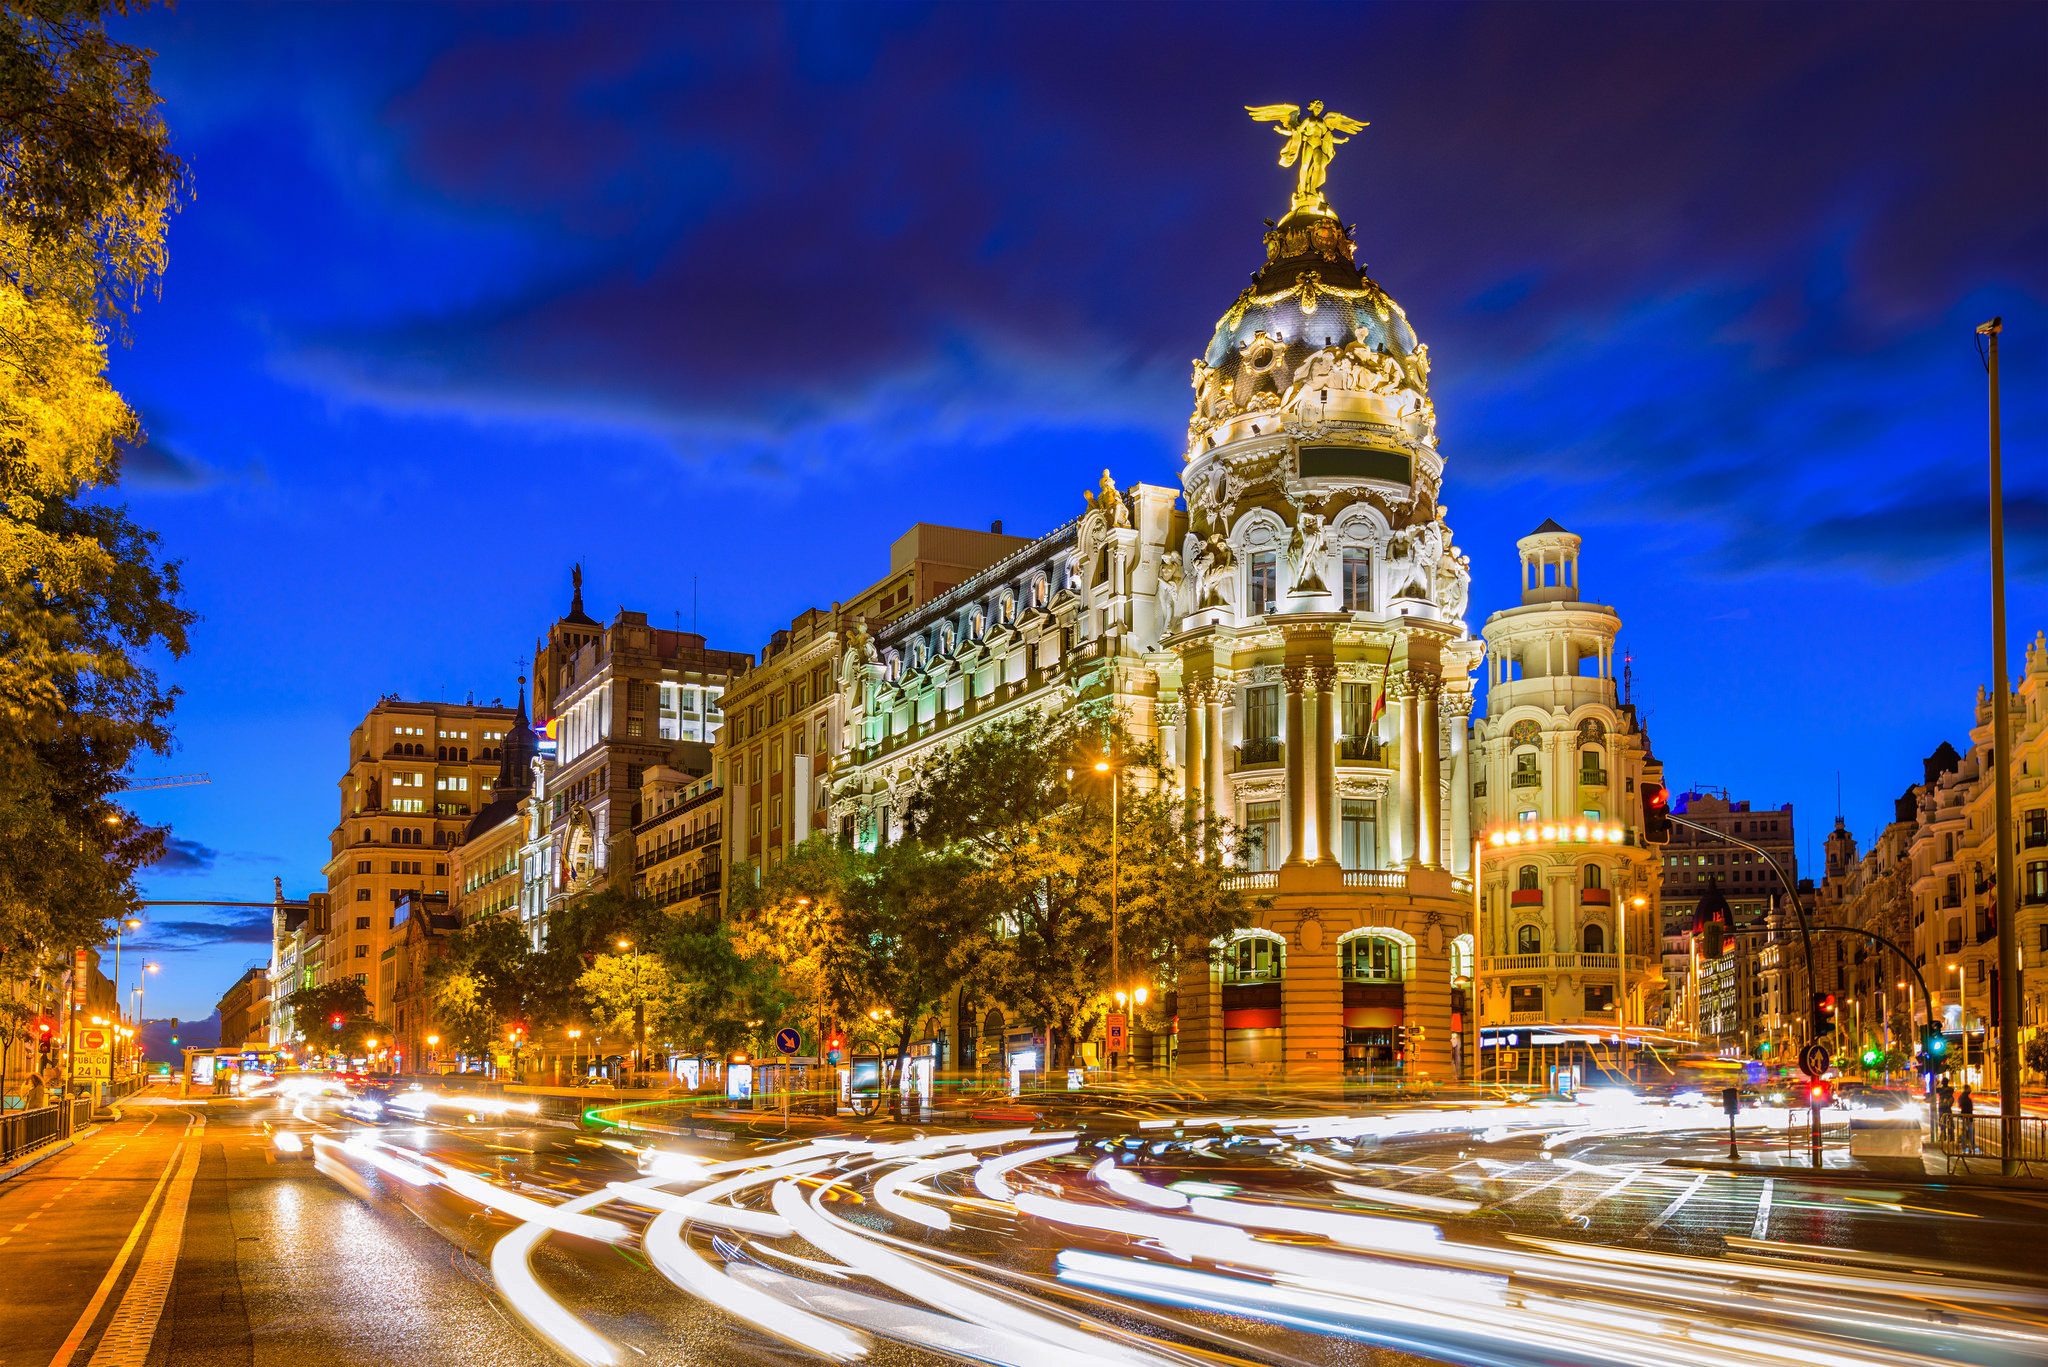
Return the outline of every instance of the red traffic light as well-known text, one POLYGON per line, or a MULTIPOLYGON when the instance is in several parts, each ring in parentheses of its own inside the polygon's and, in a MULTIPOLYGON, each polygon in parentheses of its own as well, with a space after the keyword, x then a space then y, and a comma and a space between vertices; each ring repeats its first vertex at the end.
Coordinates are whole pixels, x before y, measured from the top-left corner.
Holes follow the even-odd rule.
POLYGON ((46 1018, 40 1018, 37 1022, 37 1029, 40 1035, 47 1039, 54 1033, 54 1022, 46 1018))
POLYGON ((1819 1109, 1831 1106, 1834 1100, 1834 1085, 1831 1081, 1817 1080, 1807 1086, 1807 1105, 1812 1109, 1819 1109))
POLYGON ((1827 993, 1822 996, 1819 1006, 1820 1010, 1831 1016, 1837 1014, 1837 999, 1835 993, 1827 993))
POLYGON ((340 1014, 336 1014, 331 1017, 330 1023, 332 1028, 339 1030, 344 1023, 344 1016, 340 1014))

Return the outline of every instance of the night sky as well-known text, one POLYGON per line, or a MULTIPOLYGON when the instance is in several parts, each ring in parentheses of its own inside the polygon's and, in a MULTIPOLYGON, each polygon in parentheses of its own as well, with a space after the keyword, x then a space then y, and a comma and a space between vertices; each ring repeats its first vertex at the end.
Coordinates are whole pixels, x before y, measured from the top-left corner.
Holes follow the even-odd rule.
MULTIPOLYGON (((1985 380, 1972 329, 2003 314, 2011 642, 2048 626, 2048 6, 1790 5, 657 7, 234 6, 187 0, 118 29, 161 53, 155 75, 198 195, 172 226, 170 271, 112 368, 152 435, 129 464, 125 496, 182 561, 199 625, 181 663, 180 750, 144 773, 210 772, 212 785, 136 796, 139 814, 174 826, 175 857, 146 878, 147 896, 259 898, 319 889, 350 728, 379 696, 504 700, 581 559, 594 615, 629 606, 738 650, 880 575, 891 539, 920 519, 1038 534, 1073 515, 1097 477, 1177 483, 1193 358, 1261 258, 1261 220, 1284 211, 1293 175, 1273 164, 1281 140, 1242 106, 1319 99, 1372 125, 1338 153, 1328 189, 1372 269, 1431 347, 1451 523, 1475 567, 1472 625, 1514 600, 1514 539, 1550 516, 1583 535, 1586 595, 1618 608, 1654 744, 1674 788, 1718 784, 1760 804, 1798 803, 1803 864, 1838 810, 1866 841, 1940 740, 1963 744, 1990 655, 1984 483, 1985 380)), ((268 915, 157 913, 149 1015, 205 1016, 245 963, 267 957, 268 915)))

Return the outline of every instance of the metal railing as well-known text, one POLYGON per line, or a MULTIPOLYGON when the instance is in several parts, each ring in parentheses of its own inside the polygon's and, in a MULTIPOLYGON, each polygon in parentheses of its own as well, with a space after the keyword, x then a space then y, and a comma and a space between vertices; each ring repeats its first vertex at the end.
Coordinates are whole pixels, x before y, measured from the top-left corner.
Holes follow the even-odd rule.
POLYGON ((1251 738, 1236 747, 1236 768, 1279 763, 1283 756, 1282 742, 1276 738, 1251 738))
POLYGON ((27 1111, 8 1113, 0 1121, 0 1163, 9 1163, 19 1155, 62 1137, 66 1131, 64 1120, 64 1108, 60 1105, 51 1105, 27 1111))
MULTIPOLYGON (((1996 1113, 1967 1116, 1951 1112, 1938 1117, 1935 1129, 1935 1146, 1950 1160, 1969 1157, 2002 1158, 2003 1119, 1996 1113)), ((2015 1157, 2021 1164, 2048 1165, 2048 1118, 2022 1115, 2018 1119, 2020 1129, 2015 1157)))

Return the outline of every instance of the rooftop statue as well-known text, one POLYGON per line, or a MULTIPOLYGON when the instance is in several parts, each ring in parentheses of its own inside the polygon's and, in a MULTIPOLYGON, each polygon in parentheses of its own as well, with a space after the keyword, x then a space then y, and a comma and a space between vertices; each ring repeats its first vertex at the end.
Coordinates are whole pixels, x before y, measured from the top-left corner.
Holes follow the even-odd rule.
POLYGON ((1305 119, 1299 106, 1288 104, 1245 107, 1254 120, 1279 124, 1276 131, 1288 138, 1277 163, 1284 168, 1298 165, 1297 187, 1291 208, 1296 211, 1331 212, 1322 192, 1335 147, 1350 140, 1335 134, 1356 134, 1370 125, 1333 111, 1325 114, 1323 103, 1318 100, 1309 105, 1305 119))

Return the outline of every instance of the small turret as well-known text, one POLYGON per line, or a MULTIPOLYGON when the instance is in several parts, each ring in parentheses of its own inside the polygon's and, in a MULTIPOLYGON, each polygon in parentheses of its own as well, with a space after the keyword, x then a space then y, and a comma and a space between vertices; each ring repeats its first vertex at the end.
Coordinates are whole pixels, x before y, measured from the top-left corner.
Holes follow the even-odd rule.
POLYGON ((1520 557, 1522 586, 1521 602, 1525 605, 1553 602, 1576 602, 1579 598, 1578 560, 1581 539, 1550 518, 1516 543, 1520 557))

